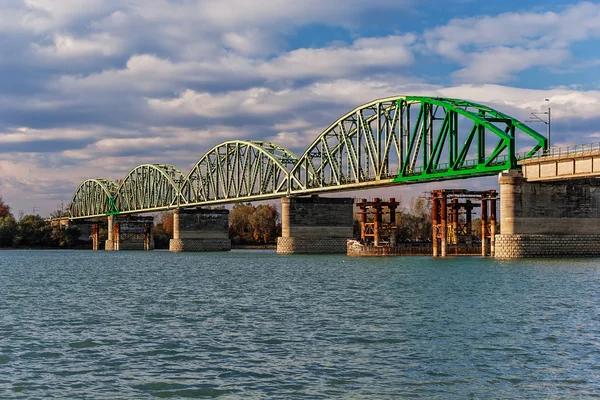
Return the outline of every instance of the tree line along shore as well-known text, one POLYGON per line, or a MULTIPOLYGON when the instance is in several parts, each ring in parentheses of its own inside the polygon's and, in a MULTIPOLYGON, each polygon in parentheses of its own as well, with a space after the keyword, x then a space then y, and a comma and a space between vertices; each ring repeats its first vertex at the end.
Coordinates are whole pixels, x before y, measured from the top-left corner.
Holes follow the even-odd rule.
MULTIPOLYGON (((0 248, 87 248, 90 240, 81 236, 81 230, 76 224, 68 227, 53 226, 48 219, 44 219, 38 215, 20 215, 16 219, 10 208, 0 197, 0 248)), ((246 247, 263 248, 276 245, 277 237, 281 236, 280 216, 276 206, 268 204, 256 205, 241 203, 231 207, 229 218, 229 236, 234 247, 246 247)), ((431 212, 429 204, 425 198, 413 198, 407 206, 399 206, 396 215, 396 224, 398 228, 398 241, 427 241, 431 236, 431 212)), ((168 248, 173 229, 173 220, 171 211, 156 214, 153 230, 155 248, 168 248)), ((360 235, 360 225, 355 214, 354 229, 355 238, 360 235)), ((65 216, 64 211, 58 210, 51 214, 52 218, 65 216)), ((105 228, 100 228, 100 240, 106 240, 107 233, 105 228)), ((474 220, 473 236, 477 237, 478 221, 474 220)))

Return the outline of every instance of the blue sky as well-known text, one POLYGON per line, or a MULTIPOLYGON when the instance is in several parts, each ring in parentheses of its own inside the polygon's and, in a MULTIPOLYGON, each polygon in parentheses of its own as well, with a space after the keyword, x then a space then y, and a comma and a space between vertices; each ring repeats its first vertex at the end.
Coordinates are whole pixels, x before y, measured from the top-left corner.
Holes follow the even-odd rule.
MULTIPOLYGON (((37 206, 43 216, 69 200, 80 182, 89 177, 119 179, 140 163, 171 163, 186 171, 211 147, 227 139, 264 139, 301 152, 337 117, 356 106, 376 98, 397 95, 432 95, 474 99, 522 119, 546 106, 543 98, 551 98, 554 146, 600 141, 600 2, 535 1, 430 1, 425 5, 417 0, 301 0, 3 0, 0 7, 0 195, 17 211, 28 213, 37 206)), ((408 199, 428 186, 392 189, 387 194, 408 199)), ((476 187, 494 185, 493 178, 467 183, 476 187)))

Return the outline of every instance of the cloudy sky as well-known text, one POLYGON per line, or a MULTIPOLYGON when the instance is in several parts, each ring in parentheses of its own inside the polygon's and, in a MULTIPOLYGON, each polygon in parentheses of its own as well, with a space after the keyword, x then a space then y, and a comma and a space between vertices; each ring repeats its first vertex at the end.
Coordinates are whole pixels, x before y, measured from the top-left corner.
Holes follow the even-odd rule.
MULTIPOLYGON (((371 0, 1 0, 0 9, 0 194, 15 212, 31 213, 34 206, 43 217, 70 200, 79 183, 90 176, 118 180, 140 163, 170 163, 187 172, 208 148, 229 139, 268 139, 301 153, 324 128, 348 110, 375 98, 397 95, 433 95, 464 98, 482 102, 525 120, 531 112, 540 111, 549 97, 553 116, 553 146, 600 142, 600 3, 553 0, 449 1, 371 0)), ((397 189, 398 195, 410 199, 410 193, 397 189)), ((544 124, 534 126, 544 133, 544 124)))

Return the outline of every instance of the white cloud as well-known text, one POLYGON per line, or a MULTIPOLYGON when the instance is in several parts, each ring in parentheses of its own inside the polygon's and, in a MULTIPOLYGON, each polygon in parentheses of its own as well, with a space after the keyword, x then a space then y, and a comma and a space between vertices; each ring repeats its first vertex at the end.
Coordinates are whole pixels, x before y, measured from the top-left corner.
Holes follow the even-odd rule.
POLYGON ((51 85, 57 92, 83 92, 96 91, 109 92, 114 91, 140 95, 169 90, 173 92, 184 89, 187 85, 212 83, 216 81, 223 82, 229 75, 233 80, 246 78, 253 68, 253 60, 234 55, 227 55, 219 59, 215 59, 211 62, 205 61, 199 62, 175 62, 152 55, 147 54, 131 55, 123 69, 112 69, 85 76, 65 75, 51 85))
POLYGON ((301 113, 307 110, 317 110, 326 104, 331 108, 348 107, 348 111, 355 106, 373 99, 385 97, 399 93, 412 93, 416 90, 427 89, 427 85, 406 84, 406 78, 398 77, 394 80, 387 81, 371 80, 353 80, 347 79, 319 82, 296 89, 273 90, 266 87, 257 87, 245 90, 222 93, 197 92, 192 90, 186 90, 177 97, 168 99, 160 98, 147 98, 148 105, 153 111, 164 115, 183 116, 199 116, 211 118, 221 118, 233 116, 275 116, 282 113, 301 113))
POLYGON ((266 140, 287 148, 291 150, 297 150, 296 155, 300 156, 305 149, 312 143, 315 138, 311 135, 307 135, 306 133, 291 131, 282 131, 277 133, 277 134, 267 138, 266 140))
POLYGON ((30 30, 36 33, 41 33, 55 30, 60 31, 74 23, 84 20, 101 16, 119 7, 121 2, 118 0, 86 0, 84 3, 79 0, 63 0, 59 1, 49 0, 24 0, 22 6, 19 6, 22 23, 30 30))
POLYGON ((0 144, 19 143, 23 143, 37 141, 57 140, 58 139, 62 140, 92 138, 95 134, 93 131, 81 129, 77 130, 73 129, 34 129, 26 127, 22 127, 4 132, 0 132, 0 144))
POLYGON ((525 49, 517 47, 497 47, 470 54, 464 56, 467 66, 457 71, 452 74, 457 81, 464 82, 503 82, 513 80, 518 72, 528 69, 535 66, 550 66, 559 65, 570 58, 570 52, 566 49, 553 48, 545 49, 525 49))
POLYGON ((269 32, 255 28, 239 32, 227 32, 222 35, 222 41, 224 46, 229 49, 233 50, 236 54, 240 54, 246 56, 260 56, 269 55, 283 46, 283 44, 272 36, 269 32))
POLYGON ((404 36, 390 36, 382 38, 369 38, 359 39, 349 46, 334 46, 316 49, 306 48, 295 50, 280 56, 262 65, 259 69, 264 77, 269 79, 280 78, 298 79, 320 77, 334 78, 348 76, 369 68, 385 68, 394 67, 398 68, 412 64, 414 60, 410 47, 416 40, 415 35, 406 35, 404 36))
POLYGON ((82 39, 71 36, 58 34, 54 36, 53 45, 47 46, 41 46, 38 44, 33 44, 35 51, 44 58, 52 59, 53 58, 61 60, 67 59, 88 57, 96 55, 106 57, 115 55, 121 52, 122 46, 119 39, 113 37, 108 34, 98 34, 86 39, 82 39))
POLYGON ((310 122, 302 118, 296 118, 296 119, 289 121, 275 124, 274 127, 275 129, 280 130, 286 131, 287 130, 293 130, 306 128, 311 126, 310 122))
POLYGON ((149 106, 155 111, 178 115, 195 115, 214 118, 224 117, 236 114, 241 115, 265 115, 277 113, 289 108, 292 101, 296 104, 298 99, 292 99, 295 93, 291 90, 275 91, 264 88, 254 88, 250 90, 230 92, 223 94, 213 94, 206 92, 198 92, 188 89, 176 98, 168 100, 160 99, 148 99, 149 106))
POLYGON ((424 35, 427 47, 431 51, 466 67, 462 70, 453 75, 461 81, 480 82, 500 82, 512 79, 515 73, 537 66, 555 66, 569 60, 571 53, 569 47, 571 43, 600 36, 600 5, 587 2, 583 2, 568 7, 560 12, 533 12, 519 13, 511 12, 493 16, 482 16, 453 19, 448 24, 426 31, 424 35))
MULTIPOLYGON (((177 127, 153 127, 147 128, 143 135, 136 134, 132 132, 119 132, 119 136, 105 137, 100 137, 94 142, 82 149, 72 149, 63 151, 60 155, 71 160, 91 162, 101 161, 108 157, 122 157, 120 162, 130 169, 134 167, 129 157, 144 157, 143 153, 147 154, 144 162, 155 163, 175 163, 165 158, 168 151, 179 152, 193 151, 199 159, 203 153, 203 149, 210 147, 217 141, 221 141, 240 138, 248 134, 244 130, 223 126, 212 126, 205 129, 193 129, 177 127), (157 157, 162 159, 157 161, 157 157), (127 162, 123 162, 126 158, 127 162)), ((181 153, 177 158, 181 159, 181 153)))
MULTIPOLYGON (((341 24, 352 24, 357 16, 365 10, 365 3, 359 0, 345 0, 343 4, 334 0, 304 0, 300 2, 293 0, 264 0, 260 2, 254 2, 243 0, 205 0, 195 3, 195 9, 197 13, 204 16, 207 21, 211 21, 216 25, 228 27, 247 26, 286 26, 310 23, 341 24)), ((371 0, 368 4, 368 8, 373 11, 377 10, 390 12, 394 10, 403 9, 415 1, 403 0, 391 2, 384 0, 371 0)))
MULTIPOLYGON (((183 91, 190 85, 209 85, 218 82, 226 83, 260 81, 285 81, 309 78, 316 79, 326 79, 348 77, 362 73, 371 69, 397 69, 410 64, 414 61, 410 47, 416 39, 414 35, 359 39, 347 46, 334 46, 314 49, 304 48, 285 53, 271 60, 264 60, 227 52, 223 52, 209 60, 195 61, 175 61, 148 54, 138 54, 130 57, 124 68, 107 70, 86 76, 63 76, 53 86, 56 91, 79 91, 100 90, 104 92, 114 90, 119 92, 132 90, 147 94, 166 90, 183 91)), ((262 50, 248 49, 249 54, 262 50)), ((231 41, 239 39, 236 35, 231 41)), ((235 45, 243 46, 242 42, 235 45)))

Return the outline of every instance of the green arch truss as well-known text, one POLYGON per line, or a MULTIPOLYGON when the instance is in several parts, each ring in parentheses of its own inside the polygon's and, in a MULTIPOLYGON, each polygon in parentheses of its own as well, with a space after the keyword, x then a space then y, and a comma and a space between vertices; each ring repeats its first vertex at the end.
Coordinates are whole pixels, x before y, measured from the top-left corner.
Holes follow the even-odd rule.
POLYGON ((117 190, 117 183, 111 180, 103 179, 88 179, 81 183, 71 200, 68 211, 71 218, 84 218, 104 216, 115 211, 114 196, 117 190))
POLYGON ((435 97, 397 96, 375 100, 357 107, 339 118, 320 134, 301 156, 291 172, 290 193, 296 195, 358 189, 366 187, 403 184, 491 175, 506 169, 517 168, 516 133, 521 132, 526 138, 528 152, 521 157, 528 158, 547 148, 547 143, 544 137, 516 119, 491 108, 465 100, 435 97))
POLYGON ((181 196, 180 189, 186 179, 184 173, 174 166, 167 164, 142 164, 134 168, 120 183, 115 194, 115 214, 156 211, 172 208, 176 208, 183 204, 187 204, 187 199, 181 196))
POLYGON ((359 106, 338 118, 318 136, 300 157, 284 147, 271 142, 252 140, 231 140, 216 145, 204 154, 187 175, 170 164, 144 164, 136 167, 118 183, 103 179, 90 179, 83 182, 76 191, 69 209, 72 220, 105 215, 150 212, 177 208, 260 200, 395 185, 493 175, 503 170, 518 168, 517 159, 533 157, 547 150, 547 139, 516 119, 489 107, 461 99, 415 96, 396 96, 375 100, 359 106))
POLYGON ((492 175, 503 170, 517 168, 517 158, 529 158, 541 151, 546 151, 548 146, 546 138, 516 119, 484 105, 459 99, 430 97, 409 96, 398 100, 398 107, 406 134, 405 150, 395 183, 492 175), (516 152, 516 136, 518 131, 528 137, 533 143, 527 152, 518 156, 516 152), (411 121, 411 109, 415 104, 419 105, 416 120, 411 121))
POLYGON ((288 193, 289 185, 288 178, 290 169, 297 163, 297 156, 286 148, 270 142, 253 140, 234 140, 221 143, 206 152, 195 165, 187 176, 181 191, 193 204, 216 204, 237 201, 247 201, 285 197, 288 193))

